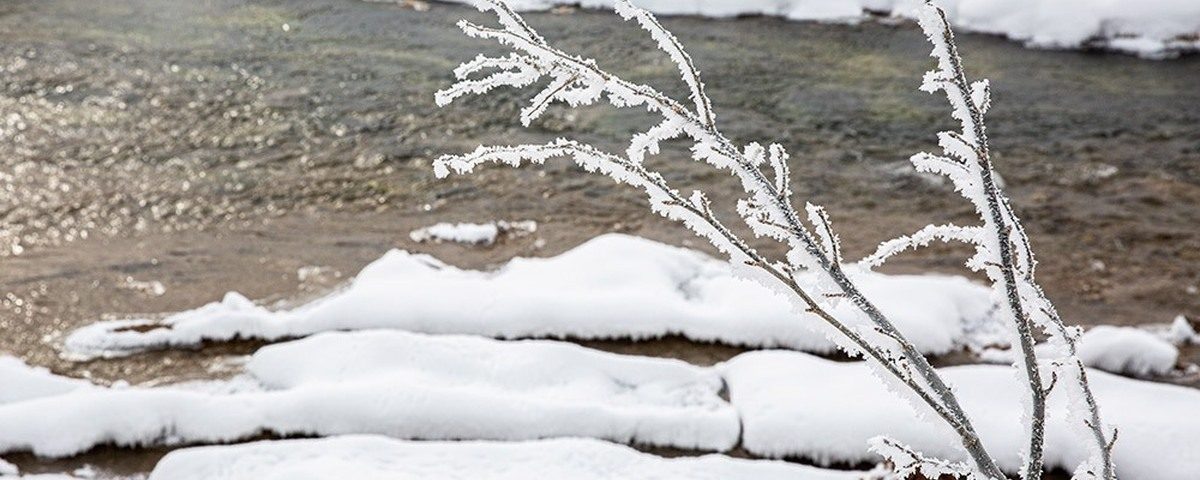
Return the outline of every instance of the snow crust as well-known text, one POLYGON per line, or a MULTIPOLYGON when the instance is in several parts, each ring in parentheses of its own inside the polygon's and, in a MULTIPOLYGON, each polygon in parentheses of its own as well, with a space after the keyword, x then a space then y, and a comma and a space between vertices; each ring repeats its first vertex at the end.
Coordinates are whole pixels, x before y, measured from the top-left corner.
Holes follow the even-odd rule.
MULTIPOLYGON (((141 332, 126 327, 160 324, 150 320, 124 320, 100 322, 75 331, 65 340, 65 352, 74 357, 116 356, 152 348, 195 345, 204 341, 255 338, 273 340, 300 337, 323 331, 383 328, 442 334, 471 334, 499 338, 652 338, 675 334, 691 339, 757 347, 783 347, 823 353, 836 349, 823 332, 825 325, 814 316, 794 312, 789 301, 754 281, 737 276, 728 263, 694 251, 626 235, 604 234, 554 258, 517 258, 493 272, 458 269, 429 256, 394 250, 364 268, 346 289, 292 310, 270 311, 233 292, 222 301, 169 316, 160 323, 164 327, 141 332)), ((970 331, 992 322, 991 290, 960 277, 860 274, 854 275, 865 294, 925 353, 944 353, 965 344, 970 331)), ((848 303, 833 311, 842 318, 855 319, 857 311, 848 303)))
POLYGON ((605 353, 562 342, 540 341, 505 342, 475 337, 431 336, 395 331, 327 333, 302 340, 262 348, 247 362, 247 374, 261 387, 261 391, 184 388, 83 388, 68 393, 0 405, 0 453, 26 449, 43 456, 70 456, 100 444, 133 445, 230 442, 265 432, 287 435, 383 434, 406 439, 469 439, 520 440, 553 437, 592 437, 622 442, 714 451, 728 450, 737 443, 739 424, 735 410, 718 396, 723 383, 716 372, 676 360, 626 356, 605 353))
MULTIPOLYGON (((1103 0, 942 0, 935 3, 944 8, 954 26, 964 30, 1001 35, 1032 47, 1047 48, 1073 48, 1096 47, 1154 58, 1170 57, 1182 52, 1200 50, 1200 3, 1193 0, 1141 0, 1134 2, 1103 0)), ((848 23, 858 23, 873 13, 911 19, 921 0, 641 0, 634 3, 640 7, 662 15, 695 15, 721 18, 745 15, 765 15, 797 20, 848 23)), ((558 5, 580 5, 586 8, 613 8, 613 0, 511 0, 510 5, 519 10, 545 10, 558 5)), ((471 0, 454 0, 470 4, 471 0)))
POLYGON ((536 478, 571 480, 660 480, 669 479, 710 480, 743 479, 770 480, 852 480, 860 478, 863 472, 829 470, 774 461, 732 459, 722 455, 667 459, 640 452, 628 447, 590 439, 559 439, 508 443, 486 442, 409 442, 374 436, 343 436, 324 439, 259 442, 240 445, 191 448, 171 452, 161 461, 150 476, 151 480, 296 480, 343 478, 359 480, 447 480, 454 479, 509 480, 536 478))
MULTIPOLYGON (((836 362, 798 352, 767 351, 745 353, 718 367, 730 388, 730 398, 743 420, 743 448, 752 453, 769 457, 802 456, 821 462, 871 462, 877 460, 863 448, 869 439, 879 435, 890 436, 930 456, 955 460, 967 459, 943 423, 915 421, 912 406, 890 393, 863 363, 836 362)), ((1200 468, 1200 444, 1194 440, 1200 430, 1200 418, 1193 413, 1200 407, 1200 390, 1129 379, 1097 371, 1089 371, 1089 378, 1106 422, 1121 429, 1114 456, 1119 478, 1169 480, 1193 479, 1200 468)), ((1013 473, 1023 464, 1018 454, 1026 441, 1020 425, 1022 387, 1010 366, 974 365, 940 369, 942 375, 954 389, 985 443, 1003 469, 1013 473)), ((1049 396, 1045 460, 1048 468, 1071 469, 1088 455, 1087 445, 1080 443, 1071 429, 1080 427, 1065 424, 1065 395, 1056 391, 1049 396)))

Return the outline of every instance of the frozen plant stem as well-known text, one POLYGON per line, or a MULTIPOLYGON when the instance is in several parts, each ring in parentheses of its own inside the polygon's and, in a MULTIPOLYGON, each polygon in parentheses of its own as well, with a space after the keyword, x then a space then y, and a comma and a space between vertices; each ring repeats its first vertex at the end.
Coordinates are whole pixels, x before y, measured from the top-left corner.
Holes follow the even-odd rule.
POLYGON ((989 84, 985 81, 969 83, 945 12, 928 1, 919 16, 919 22, 933 46, 931 56, 938 60, 938 69, 926 73, 921 89, 930 92, 943 91, 952 108, 952 116, 961 123, 961 132, 941 132, 939 138, 945 157, 924 153, 911 157, 918 170, 940 174, 949 178, 957 191, 974 205, 983 225, 975 227, 929 226, 913 235, 884 242, 877 251, 859 263, 868 268, 882 264, 889 257, 906 249, 924 246, 934 240, 960 241, 975 245, 977 253, 966 264, 974 270, 985 272, 1004 301, 1004 310, 1014 332, 1014 348, 1021 349, 1015 363, 1027 380, 1027 424, 1029 440, 1021 475, 1026 480, 1042 478, 1046 399, 1061 376, 1071 378, 1066 389, 1071 398, 1068 409, 1072 421, 1083 423, 1091 433, 1089 443, 1092 455, 1076 469, 1075 478, 1114 480, 1115 474, 1111 454, 1117 433, 1108 440, 1082 361, 1075 355, 1080 330, 1065 325, 1034 278, 1035 264, 1029 238, 996 181, 987 140, 984 116, 990 104, 989 84), (1041 327, 1056 350, 1054 358, 1049 359, 1050 386, 1044 386, 1041 363, 1034 348, 1034 327, 1041 327))
MULTIPOLYGON (((601 151, 594 147, 563 139, 542 145, 481 147, 469 154, 444 156, 435 161, 435 173, 441 178, 453 171, 466 174, 483 163, 542 163, 553 157, 569 157, 588 171, 601 173, 646 191, 654 212, 681 222, 728 255, 735 264, 745 264, 766 275, 757 277, 769 286, 786 291, 800 309, 819 317, 834 329, 831 338, 850 353, 863 356, 902 389, 896 392, 931 410, 955 431, 974 466, 970 470, 992 479, 1004 478, 950 388, 909 340, 861 292, 843 267, 839 245, 824 209, 810 204, 806 208, 811 231, 792 204, 786 151, 777 144, 765 148, 755 142, 739 149, 717 129, 711 106, 693 62, 676 39, 652 15, 624 1, 617 1, 616 12, 625 19, 636 21, 674 61, 691 93, 691 108, 645 85, 631 83, 599 68, 594 61, 563 52, 552 46, 501 0, 481 0, 476 7, 496 14, 502 28, 485 27, 463 21, 458 24, 469 36, 494 40, 516 50, 505 57, 479 57, 456 68, 458 82, 436 94, 440 106, 468 94, 483 94, 498 86, 527 87, 549 76, 549 81, 521 112, 521 122, 528 126, 556 100, 572 106, 591 104, 605 98, 616 107, 642 106, 663 118, 660 124, 633 137, 624 157, 601 151), (748 197, 738 201, 738 213, 756 235, 771 238, 789 247, 784 259, 768 260, 722 224, 700 191, 686 197, 667 184, 661 175, 643 166, 644 155, 658 153, 660 142, 681 137, 692 140, 692 158, 733 174, 740 182, 748 197), (864 318, 836 318, 829 310, 840 299, 848 299, 864 318), (815 286, 800 286, 796 274, 807 271, 824 273, 824 281, 815 286), (491 72, 482 78, 471 78, 485 69, 491 72), (763 164, 769 165, 772 175, 764 171, 763 164)), ((929 459, 926 468, 952 464, 929 459)))

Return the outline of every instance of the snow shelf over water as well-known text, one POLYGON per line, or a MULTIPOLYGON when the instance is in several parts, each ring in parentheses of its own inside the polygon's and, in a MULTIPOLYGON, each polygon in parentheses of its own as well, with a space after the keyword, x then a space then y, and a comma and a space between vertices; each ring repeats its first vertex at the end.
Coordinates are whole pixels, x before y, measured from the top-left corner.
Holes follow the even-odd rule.
MULTIPOLYGON (((676 360, 611 354, 557 341, 500 341, 475 337, 423 335, 398 331, 329 332, 260 349, 246 362, 246 378, 230 381, 239 388, 200 388, 196 386, 107 388, 51 376, 61 388, 49 388, 0 406, 0 453, 27 450, 46 456, 72 455, 98 445, 149 445, 230 442, 267 432, 309 435, 381 434, 398 439, 523 441, 544 438, 581 437, 709 451, 728 451, 737 446, 759 456, 808 458, 820 462, 878 462, 867 448, 868 439, 884 433, 936 456, 960 460, 962 453, 942 424, 918 419, 911 407, 885 390, 862 362, 835 362, 795 351, 748 352, 716 367, 698 367, 676 360), (723 387, 728 389, 729 401, 720 398, 723 387)), ((1114 453, 1121 479, 1191 480, 1200 469, 1200 444, 1193 440, 1200 427, 1200 390, 1128 379, 1095 371, 1088 373, 1106 421, 1122 431, 1114 453)), ((1002 467, 1015 471, 1024 441, 1019 419, 1021 387, 1011 366, 974 365, 941 369, 1002 467)), ((205 449, 164 462, 159 478, 195 462, 239 466, 227 475, 242 475, 241 467, 288 473, 287 460, 328 447, 329 456, 312 459, 339 468, 339 443, 314 441, 205 449), (219 455, 245 456, 240 462, 219 455)), ((1046 448, 1047 466, 1071 469, 1082 458, 1085 446, 1064 421, 1065 385, 1058 385, 1051 395, 1046 448)), ((0 372, 0 384, 21 391, 47 382, 47 373, 9 360, 0 372)), ((408 443, 371 440, 382 445, 366 458, 348 457, 368 468, 384 468, 372 456, 407 449, 408 443)), ((469 449, 443 452, 470 472, 475 468, 469 449)), ((516 473, 546 460, 559 469, 559 461, 537 457, 506 466, 516 473)), ((626 463, 643 460, 617 458, 611 466, 621 473, 626 463)), ((514 447, 483 447, 480 456, 514 447)))
MULTIPOLYGON (((275 340, 305 336, 324 331, 384 328, 426 333, 479 335, 497 338, 647 339, 676 334, 692 339, 755 347, 785 347, 823 354, 836 350, 825 335, 826 325, 813 315, 795 313, 788 301, 754 281, 736 276, 728 263, 697 252, 627 235, 605 234, 553 258, 517 258, 495 271, 461 270, 426 255, 394 250, 363 269, 347 288, 292 310, 270 311, 233 292, 222 301, 168 316, 165 320, 123 320, 100 322, 73 332, 64 342, 67 355, 75 357, 117 356, 155 348, 196 345, 206 340, 255 339, 275 340)), ((860 273, 855 276, 864 292, 924 353, 945 353, 966 344, 971 331, 993 325, 991 290, 960 277, 860 273)), ((846 302, 833 312, 841 318, 865 320, 853 306, 846 302)))
MULTIPOLYGON (((717 372, 673 359, 623 356, 556 341, 500 341, 476 337, 423 335, 397 331, 367 331, 325 334, 260 349, 250 358, 245 371, 258 389, 183 388, 79 388, 0 405, 0 452, 28 450, 43 456, 70 456, 103 444, 126 446, 230 442, 269 432, 281 435, 383 434, 404 439, 448 440, 453 439, 524 440, 551 437, 590 437, 629 443, 723 452, 736 445, 740 425, 734 408, 718 396, 723 384, 717 372)), ((30 375, 0 370, 0 384, 22 391, 30 375)))
POLYGON ((240 445, 189 448, 170 453, 157 465, 150 480, 315 480, 320 479, 389 480, 406 479, 439 480, 467 479, 476 480, 526 480, 532 478, 563 480, 719 480, 742 479, 765 480, 858 480, 865 472, 839 471, 773 461, 735 459, 720 455, 668 459, 640 452, 628 447, 591 439, 559 439, 509 443, 493 442, 410 442, 372 436, 346 436, 323 439, 259 442, 240 445))
MULTIPOLYGON (((962 30, 1001 35, 1037 48, 1098 48, 1134 54, 1148 58, 1165 58, 1200 50, 1200 2, 1193 0, 1141 0, 1129 1, 1095 0, 937 0, 936 4, 944 8, 952 24, 962 30)), ((911 18, 922 0, 633 0, 636 5, 661 15, 693 15, 722 18, 744 15, 765 15, 797 20, 843 23, 857 23, 872 14, 882 14, 894 17, 911 18)), ((509 0, 510 5, 520 10, 545 10, 560 5, 580 5, 586 8, 611 8, 614 0, 509 0)), ((470 4, 474 0, 450 0, 470 4)))
MULTIPOLYGON (((801 456, 821 462, 877 461, 862 445, 876 435, 887 435, 935 457, 966 460, 951 431, 940 422, 915 420, 913 408, 888 390, 863 362, 836 362, 797 352, 768 351, 743 354, 718 367, 730 388, 730 398, 743 421, 742 446, 750 453, 770 457, 801 456)), ((1119 428, 1120 434, 1113 453, 1119 479, 1193 480, 1200 469, 1200 442, 1195 441, 1200 428, 1200 390, 1130 379, 1090 370, 1088 376, 1107 426, 1119 428)), ((967 411, 985 443, 1003 469, 1014 474, 1023 463, 1019 456, 1027 441, 1020 421, 1023 389, 1013 368, 1006 366, 972 365, 939 369, 967 411)), ((1087 455, 1087 445, 1065 421, 1066 385, 1060 384, 1050 393, 1045 448, 1045 466, 1070 471, 1087 455)), ((933 412, 925 412, 927 417, 936 418, 933 412)))

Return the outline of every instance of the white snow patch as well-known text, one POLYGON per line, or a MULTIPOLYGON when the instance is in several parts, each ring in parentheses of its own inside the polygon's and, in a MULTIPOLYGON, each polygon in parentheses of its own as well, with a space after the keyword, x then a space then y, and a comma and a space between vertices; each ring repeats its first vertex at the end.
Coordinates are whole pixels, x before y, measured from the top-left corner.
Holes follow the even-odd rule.
POLYGON ((440 440, 457 439, 521 440, 554 437, 587 437, 634 443, 714 451, 729 450, 737 443, 739 424, 735 410, 718 396, 723 383, 716 372, 676 360, 615 355, 561 342, 543 341, 505 342, 475 337, 430 336, 394 330, 327 334, 259 349, 247 364, 247 373, 267 391, 234 390, 233 394, 178 388, 87 388, 60 395, 0 405, 0 453, 27 449, 44 456, 68 456, 105 443, 126 446, 188 442, 211 443, 244 439, 265 431, 285 435, 383 434, 399 438, 440 440))
MULTIPOLYGON (((604 234, 554 258, 516 258, 495 272, 461 270, 429 256, 394 250, 364 268, 346 289, 290 311, 270 311, 233 292, 220 302, 169 316, 164 321, 126 320, 100 322, 74 331, 65 341, 66 354, 74 357, 117 356, 145 349, 245 338, 274 340, 304 336, 323 331, 386 328, 428 333, 481 335, 498 338, 653 338, 676 334, 695 340, 759 347, 783 347, 823 353, 836 349, 821 332, 827 327, 817 317, 793 311, 790 302, 754 281, 738 277, 728 263, 697 252, 627 235, 604 234), (127 327, 154 325, 162 327, 148 330, 127 327)), ((960 277, 862 274, 854 275, 863 292, 924 352, 943 353, 965 344, 970 330, 993 322, 991 290, 960 277)), ((842 318, 866 320, 846 301, 834 313, 842 318)))
POLYGON ((1097 326, 1084 333, 1078 346, 1078 355, 1085 365, 1116 373, 1123 373, 1138 376, 1162 375, 1171 371, 1177 363, 1179 352, 1174 345, 1149 332, 1136 328, 1129 327, 1097 326))
POLYGON ((19 359, 14 357, 0 355, 0 405, 31 399, 62 394, 91 386, 87 381, 72 379, 56 375, 44 368, 29 366, 19 359))
MULTIPOLYGON (((1143 328, 1104 326, 1096 326, 1083 334, 1078 343, 1078 356, 1087 366, 1114 373, 1136 376, 1164 375, 1172 371, 1177 364, 1179 353, 1178 349, 1161 335, 1143 328)), ((979 352, 980 358, 983 362, 997 363, 1011 363, 1015 360, 1012 349, 987 348, 979 352)), ((1035 348, 1040 356, 1053 354, 1051 345, 1039 344, 1035 348)))
MULTIPOLYGON (((769 351, 745 353, 718 367, 724 374, 730 390, 730 398, 743 419, 743 448, 752 453, 771 457, 802 456, 821 462, 877 462, 865 447, 869 438, 885 434, 932 456, 956 460, 967 460, 952 432, 940 422, 917 420, 910 405, 887 390, 863 362, 834 362, 798 352, 769 351)), ((1129 379, 1093 370, 1088 376, 1106 422, 1121 429, 1113 457, 1121 479, 1191 480, 1200 469, 1200 444, 1194 440, 1200 429, 1200 390, 1129 379)), ((988 448, 1003 469, 1013 473, 1023 464, 1018 455, 1027 442, 1020 426, 1021 397, 1024 391, 1011 367, 976 365, 940 369, 944 378, 952 386, 988 448)), ((1065 423, 1065 394, 1055 393, 1049 399, 1046 442, 1046 467, 1071 470, 1089 454, 1086 446, 1065 423)))
POLYGON ((1163 337, 1174 345, 1183 346, 1193 344, 1200 344, 1200 336, 1192 326, 1186 317, 1179 314, 1164 332, 1163 337))
POLYGON ((297 480, 342 478, 358 480, 385 480, 408 479, 437 480, 467 479, 480 480, 523 480, 533 478, 564 480, 715 480, 744 479, 767 480, 856 480, 865 472, 837 471, 773 461, 733 459, 722 455, 667 459, 640 452, 628 447, 591 439, 560 439, 520 442, 409 442, 374 436, 344 436, 324 439, 260 442, 238 445, 191 448, 170 452, 158 465, 150 476, 151 480, 297 480))
MULTIPOLYGON (((1167 58, 1186 52, 1200 50, 1200 2, 1193 0, 1140 0, 1135 2, 1102 0, 941 0, 936 3, 944 8, 952 24, 963 30, 1001 35, 1032 47, 1049 48, 1074 48, 1095 47, 1139 55, 1148 58, 1167 58)), ((797 20, 848 23, 857 23, 872 13, 911 19, 922 0, 639 0, 634 3, 652 12, 665 15, 695 15, 720 18, 744 15, 765 15, 797 20)), ((519 10, 545 10, 558 5, 580 5, 587 8, 613 8, 613 0, 510 0, 510 5, 519 10)), ((472 3, 468 0, 452 0, 461 3, 472 3)))
POLYGON ((14 465, 0 458, 0 477, 15 476, 19 474, 19 469, 14 465))
POLYGON ((533 221, 498 221, 483 224, 467 223, 440 223, 412 231, 409 235, 410 239, 416 242, 453 242, 474 245, 492 245, 502 235, 521 236, 536 232, 537 228, 537 223, 533 221))

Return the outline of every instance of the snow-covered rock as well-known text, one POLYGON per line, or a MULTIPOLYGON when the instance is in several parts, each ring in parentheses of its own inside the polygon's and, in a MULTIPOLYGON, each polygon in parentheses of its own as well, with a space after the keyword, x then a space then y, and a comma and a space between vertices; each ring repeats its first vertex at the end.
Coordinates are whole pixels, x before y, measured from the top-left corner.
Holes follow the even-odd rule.
POLYGON ((150 476, 151 480, 322 480, 337 478, 360 480, 420 479, 425 480, 524 480, 532 478, 563 480, 718 480, 741 479, 768 480, 857 480, 864 472, 830 470, 780 462, 735 459, 720 455, 667 459, 640 452, 628 447, 591 439, 560 439, 520 442, 409 442, 374 436, 344 436, 333 438, 260 442, 238 445, 189 448, 172 452, 162 459, 150 476))
MULTIPOLYGON (((964 30, 1001 35, 1034 47, 1053 48, 1099 47, 1154 58, 1168 57, 1183 52, 1200 50, 1200 3, 1193 0, 1141 0, 1134 2, 1103 0, 940 0, 935 2, 946 10, 948 17, 955 26, 964 30)), ((656 13, 666 15, 696 15, 714 17, 730 17, 742 15, 766 15, 798 20, 857 23, 873 12, 910 19, 922 0, 636 0, 634 4, 656 13)), ((587 8, 611 8, 614 2, 609 0, 510 0, 510 4, 520 10, 544 10, 559 5, 580 5, 587 8)), ((470 4, 471 0, 454 0, 470 4)))
MULTIPOLYGON (((863 447, 870 438, 880 435, 893 437, 928 455, 965 461, 965 455, 955 442, 957 437, 941 423, 916 420, 913 407, 887 390, 862 362, 836 362, 798 352, 768 351, 745 353, 720 366, 730 390, 730 398, 743 420, 743 448, 752 453, 771 457, 802 456, 821 462, 871 462, 878 461, 863 447)), ((1200 390, 1125 378, 1093 370, 1088 375, 1105 422, 1121 429, 1113 457, 1120 479, 1193 480, 1200 469, 1200 444, 1194 440, 1200 429, 1200 390)), ((1022 463, 1019 454, 1026 442, 1020 419, 1024 389, 1011 366, 974 365, 940 369, 944 378, 951 385, 989 450, 1003 469, 1014 473, 1022 463)), ((1080 441, 1065 419, 1065 395, 1061 385, 1050 395, 1045 452, 1046 467, 1071 470, 1088 454, 1086 442, 1080 441)))
POLYGON ((1096 326, 1083 334, 1078 347, 1078 357, 1088 366, 1115 373, 1121 373, 1138 376, 1162 375, 1171 371, 1177 364, 1179 352, 1174 345, 1154 334, 1138 328, 1128 327, 1096 326))
POLYGON ((83 388, 68 393, 0 405, 0 453, 25 449, 44 456, 67 456, 107 443, 124 446, 188 442, 217 443, 247 438, 265 431, 285 435, 383 434, 405 439, 469 439, 520 440, 553 437, 586 437, 633 443, 715 451, 731 449, 738 441, 739 421, 733 408, 718 396, 723 384, 716 372, 676 360, 616 355, 556 341, 499 341, 475 337, 432 336, 396 331, 329 333, 261 349, 248 361, 247 374, 262 387, 259 391, 185 388, 83 388))
MULTIPOLYGON (((428 333, 483 335, 498 338, 652 338, 675 334, 695 340, 759 347, 783 347, 823 353, 836 349, 823 332, 827 327, 814 316, 794 312, 789 302, 756 282, 736 276, 728 263, 697 252, 627 235, 605 234, 553 258, 516 258, 498 270, 489 272, 458 269, 425 255, 393 250, 363 269, 347 288, 293 310, 270 311, 232 292, 223 301, 172 315, 162 321, 124 320, 100 322, 75 331, 64 341, 67 354, 78 357, 115 356, 152 348, 195 345, 207 340, 221 341, 240 337, 273 340, 299 337, 323 331, 386 328, 428 333), (162 325, 153 329, 126 327, 162 325)), ((993 322, 991 290, 960 277, 863 274, 854 275, 865 294, 924 352, 945 353, 965 343, 970 329, 993 322)), ((845 301, 834 313, 850 321, 866 322, 853 306, 845 301)))

